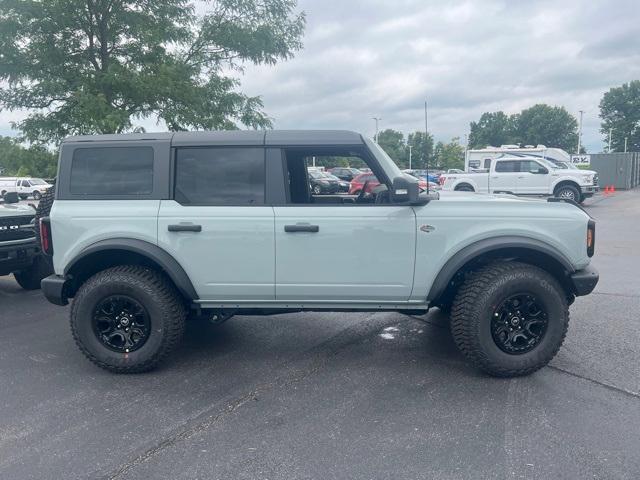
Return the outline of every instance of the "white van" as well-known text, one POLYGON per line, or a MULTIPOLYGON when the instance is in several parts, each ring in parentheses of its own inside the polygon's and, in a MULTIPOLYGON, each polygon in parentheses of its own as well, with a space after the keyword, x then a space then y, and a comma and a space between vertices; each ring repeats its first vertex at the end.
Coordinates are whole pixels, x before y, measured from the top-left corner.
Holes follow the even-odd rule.
POLYGON ((16 192, 22 199, 26 199, 31 195, 35 200, 39 200, 44 192, 52 186, 52 185, 39 178, 21 177, 0 177, 0 196, 4 197, 5 193, 16 192))

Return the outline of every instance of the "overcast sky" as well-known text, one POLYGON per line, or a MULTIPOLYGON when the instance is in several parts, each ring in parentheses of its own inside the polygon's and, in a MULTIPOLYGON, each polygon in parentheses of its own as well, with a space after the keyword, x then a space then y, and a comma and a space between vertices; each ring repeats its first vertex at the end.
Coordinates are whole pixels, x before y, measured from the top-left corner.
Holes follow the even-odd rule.
MULTIPOLYGON (((262 95, 267 113, 274 118, 276 128, 346 128, 372 135, 374 130, 373 116, 382 117, 381 128, 394 128, 406 133, 424 128, 423 103, 426 97, 429 104, 429 130, 442 141, 468 134, 469 122, 478 119, 482 112, 501 110, 512 114, 539 102, 564 106, 577 117, 579 109, 585 110, 583 141, 589 152, 601 151, 603 145, 599 131, 598 105, 603 93, 610 88, 640 77, 640 0, 556 0, 552 1, 484 0, 465 1, 385 0, 300 0, 299 7, 307 13, 305 47, 295 58, 272 67, 248 67, 242 80, 243 90, 249 95, 262 95)), ((25 114, 18 112, 1 112, 0 134, 9 134, 9 121, 21 119, 25 114)), ((161 129, 153 121, 142 122, 149 131, 161 129)))
POLYGON ((603 93, 610 88, 640 77, 640 0, 470 1, 377 0, 301 0, 299 6, 308 14, 305 47, 293 60, 270 67, 248 68, 243 83, 248 94, 262 94, 267 112, 274 118, 276 128, 348 128, 372 135, 374 128, 373 116, 382 117, 381 127, 398 129, 406 133, 424 128, 423 105, 425 96, 429 104, 429 128, 439 140, 448 141, 451 137, 468 135, 469 122, 478 119, 482 112, 501 110, 512 114, 539 102, 564 106, 577 117, 579 110, 584 110, 583 144, 592 152, 601 151, 602 145, 599 129, 598 105, 603 93))

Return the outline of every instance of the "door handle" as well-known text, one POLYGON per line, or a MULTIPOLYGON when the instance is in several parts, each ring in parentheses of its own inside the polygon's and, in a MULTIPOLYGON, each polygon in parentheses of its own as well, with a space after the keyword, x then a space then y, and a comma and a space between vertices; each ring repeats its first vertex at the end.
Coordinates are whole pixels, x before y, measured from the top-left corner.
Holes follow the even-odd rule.
POLYGON ((308 232, 315 233, 319 232, 319 225, 301 224, 297 224, 293 225, 284 225, 284 231, 288 233, 303 232, 308 232))
POLYGON ((182 223, 180 224, 176 224, 168 225, 168 232, 201 232, 203 226, 189 223, 182 223))
POLYGON ((523 176, 519 176, 516 178, 520 179, 524 179, 525 177, 523 176))

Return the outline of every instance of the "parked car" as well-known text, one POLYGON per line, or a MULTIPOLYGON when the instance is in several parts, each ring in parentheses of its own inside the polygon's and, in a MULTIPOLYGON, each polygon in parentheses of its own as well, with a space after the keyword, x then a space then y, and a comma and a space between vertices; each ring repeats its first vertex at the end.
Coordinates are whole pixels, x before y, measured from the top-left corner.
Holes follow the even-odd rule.
POLYGON ((595 222, 585 211, 566 201, 545 202, 488 195, 420 194, 417 180, 403 174, 384 151, 366 136, 352 132, 270 131, 189 132, 71 137, 62 141, 55 201, 49 217, 40 220, 43 250, 52 255, 56 273, 42 281, 43 292, 50 301, 61 306, 74 300, 69 312, 72 334, 81 351, 96 365, 114 372, 127 373, 152 370, 180 342, 188 315, 209 316, 219 322, 238 314, 262 315, 302 311, 394 311, 421 315, 434 306, 451 311, 451 334, 464 356, 493 376, 526 375, 546 365, 561 347, 568 329, 568 308, 576 296, 589 294, 598 282, 598 274, 589 264, 595 248, 595 222), (311 196, 305 159, 323 154, 339 156, 347 153, 369 163, 379 184, 368 197, 311 196))
POLYGON ((424 179, 436 184, 439 184, 440 173, 435 171, 427 170, 406 169, 402 172, 408 173, 418 178, 424 179))
POLYGON ((488 171, 478 172, 469 172, 461 174, 447 174, 442 184, 443 190, 465 191, 491 193, 508 193, 518 195, 554 196, 580 202, 589 197, 593 196, 599 189, 597 172, 586 170, 559 168, 553 163, 540 158, 530 157, 518 157, 502 156, 502 157, 484 160, 489 167, 488 171))
POLYGON ((44 192, 53 186, 40 178, 20 177, 0 177, 0 196, 3 196, 7 193, 12 192, 16 192, 21 199, 26 199, 30 196, 37 200, 39 200, 44 192))
POLYGON ((380 185, 380 183, 375 175, 371 173, 363 173, 356 176, 350 183, 350 187, 348 193, 352 195, 359 195, 362 191, 364 187, 365 194, 371 194, 374 188, 380 185))
POLYGON ((330 168, 329 172, 337 177, 342 180, 350 182, 356 176, 362 173, 359 169, 351 167, 335 167, 331 169, 330 168))
POLYGON ((329 179, 333 181, 337 181, 338 183, 338 193, 348 193, 348 192, 350 188, 350 182, 348 181, 343 180, 336 176, 330 173, 325 173, 325 176, 329 179))
POLYGON ((32 290, 40 288, 41 280, 53 273, 49 260, 44 258, 41 254, 39 243, 36 238, 35 227, 35 211, 32 206, 19 204, 19 197, 17 192, 7 192, 4 196, 4 202, 0 203, 0 276, 13 274, 19 285, 25 289, 32 290))
POLYGON ((329 194, 333 194, 339 192, 341 188, 340 181, 337 177, 332 178, 327 174, 323 172, 315 170, 309 170, 308 172, 311 191, 314 195, 329 194))

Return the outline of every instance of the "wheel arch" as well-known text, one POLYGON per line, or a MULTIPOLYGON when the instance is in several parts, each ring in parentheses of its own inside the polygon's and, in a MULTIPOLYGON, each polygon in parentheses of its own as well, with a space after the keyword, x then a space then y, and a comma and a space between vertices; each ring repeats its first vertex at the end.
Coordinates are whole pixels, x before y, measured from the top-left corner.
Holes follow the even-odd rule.
POLYGON ((570 261, 556 249, 544 242, 536 239, 514 236, 505 236, 482 240, 462 248, 449 259, 440 270, 435 279, 427 296, 427 300, 430 305, 437 305, 452 300, 466 273, 495 260, 515 260, 537 266, 548 272, 558 280, 566 291, 568 297, 572 296, 572 288, 568 275, 576 271, 570 261))
POLYGON ((64 275, 71 279, 70 289, 66 292, 71 298, 83 282, 94 274, 107 268, 119 265, 144 265, 165 273, 169 277, 183 297, 188 300, 194 300, 198 299, 197 293, 189 277, 181 265, 168 253, 157 245, 138 239, 114 238, 97 242, 83 249, 64 269, 64 275))
POLYGON ((474 192, 478 192, 478 188, 475 182, 467 179, 461 179, 453 185, 452 189, 455 191, 460 187, 463 186, 468 186, 472 188, 474 192))
POLYGON ((554 195, 555 195, 558 190, 559 189, 564 186, 571 186, 577 189, 579 193, 581 192, 581 188, 579 184, 574 180, 564 178, 566 179, 561 179, 554 184, 552 191, 554 195))

